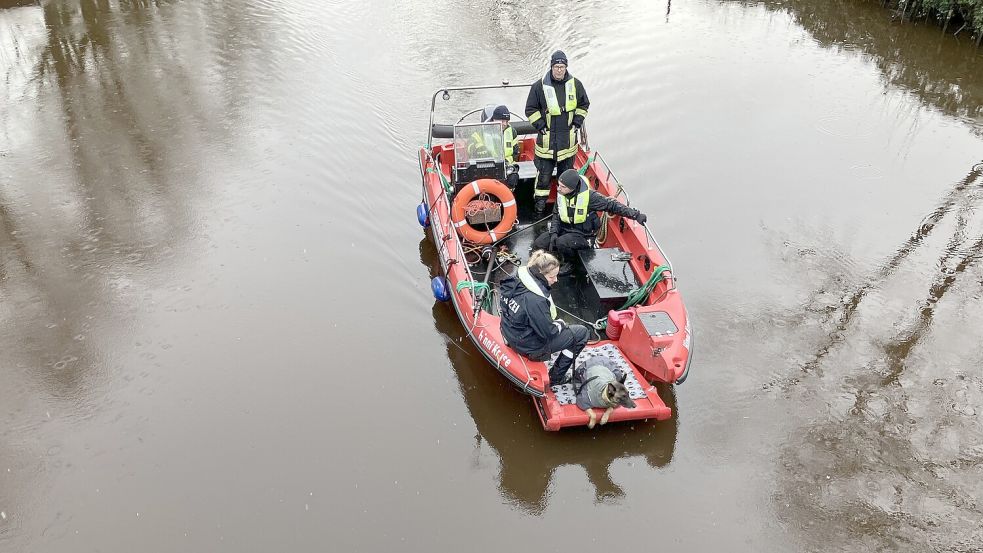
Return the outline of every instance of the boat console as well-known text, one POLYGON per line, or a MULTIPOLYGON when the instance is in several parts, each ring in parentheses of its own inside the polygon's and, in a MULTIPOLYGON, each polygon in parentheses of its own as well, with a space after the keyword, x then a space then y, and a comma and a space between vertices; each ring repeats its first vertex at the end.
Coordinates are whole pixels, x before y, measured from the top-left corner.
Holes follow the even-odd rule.
POLYGON ((504 155, 504 138, 502 126, 496 122, 487 123, 459 124, 453 126, 454 160, 455 158, 453 179, 455 192, 464 186, 479 179, 489 178, 503 182, 507 179, 504 155))

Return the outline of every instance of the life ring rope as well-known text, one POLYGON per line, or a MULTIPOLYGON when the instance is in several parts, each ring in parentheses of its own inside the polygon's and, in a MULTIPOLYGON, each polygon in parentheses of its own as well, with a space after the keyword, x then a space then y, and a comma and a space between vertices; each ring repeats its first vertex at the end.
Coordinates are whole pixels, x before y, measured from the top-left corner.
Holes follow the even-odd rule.
POLYGON ((469 241, 480 244, 491 244, 509 232, 517 219, 517 209, 516 202, 513 192, 503 183, 494 179, 478 179, 463 188, 458 192, 453 201, 451 215, 452 223, 462 237, 469 241), (503 212, 502 220, 492 229, 485 231, 480 231, 470 226, 467 220, 466 207, 470 201, 480 194, 485 194, 495 197, 502 202, 503 212))

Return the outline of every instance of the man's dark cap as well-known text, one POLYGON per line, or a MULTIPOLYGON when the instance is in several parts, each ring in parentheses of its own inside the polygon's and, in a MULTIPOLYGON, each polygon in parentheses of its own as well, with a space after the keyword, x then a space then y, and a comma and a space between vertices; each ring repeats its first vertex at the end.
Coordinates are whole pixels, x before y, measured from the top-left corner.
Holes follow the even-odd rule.
POLYGON ((563 185, 572 190, 577 190, 579 186, 581 178, 577 170, 572 169, 568 169, 561 174, 558 180, 563 185))
POLYGON ((566 55, 562 50, 557 50, 551 55, 550 64, 551 67, 556 64, 561 64, 568 65, 568 60, 566 55))

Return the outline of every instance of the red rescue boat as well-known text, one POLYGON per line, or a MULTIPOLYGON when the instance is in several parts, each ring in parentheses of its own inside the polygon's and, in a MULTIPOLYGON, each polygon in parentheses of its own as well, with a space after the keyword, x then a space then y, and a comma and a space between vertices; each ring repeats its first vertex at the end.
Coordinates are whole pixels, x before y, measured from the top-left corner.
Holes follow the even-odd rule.
MULTIPOLYGON (((573 385, 550 386, 547 363, 530 360, 511 349, 503 339, 499 325, 497 284, 527 260, 534 236, 546 229, 546 222, 533 211, 535 129, 518 115, 510 123, 521 146, 515 165, 505 162, 500 123, 477 121, 482 108, 467 111, 455 124, 434 123, 434 114, 438 97, 449 100, 452 92, 468 94, 495 89, 529 88, 507 84, 499 85, 443 88, 433 93, 427 145, 418 151, 423 193, 417 217, 435 243, 441 274, 431 282, 435 298, 450 303, 473 341, 492 366, 531 397, 545 430, 588 425, 589 415, 576 406, 573 385), (514 195, 504 184, 508 172, 518 170, 520 179, 514 195), (485 148, 478 154, 468 144, 477 135, 485 148)), ((668 419, 673 413, 660 396, 658 388, 682 383, 688 376, 693 353, 693 331, 681 296, 676 287, 671 263, 646 226, 627 219, 606 216, 595 249, 582 252, 574 275, 561 278, 551 291, 567 322, 590 325, 595 334, 576 362, 580 364, 595 355, 609 358, 629 374, 626 384, 637 407, 614 409, 608 421, 668 419)), ((629 197, 600 154, 588 146, 585 132, 580 132, 574 166, 595 190, 630 205, 629 197)))

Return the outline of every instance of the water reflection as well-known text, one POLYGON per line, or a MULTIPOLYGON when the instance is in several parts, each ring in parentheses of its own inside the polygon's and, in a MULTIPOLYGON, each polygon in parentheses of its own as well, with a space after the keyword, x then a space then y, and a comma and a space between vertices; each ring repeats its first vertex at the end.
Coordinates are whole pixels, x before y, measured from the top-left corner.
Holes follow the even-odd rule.
MULTIPOLYGON (((214 176, 203 166, 228 154, 239 110, 252 94, 237 80, 249 69, 238 64, 252 54, 249 45, 223 53, 216 70, 205 53, 220 48, 230 35, 258 35, 255 21, 237 7, 210 1, 184 13, 170 11, 171 2, 160 0, 5 2, 0 7, 28 6, 0 14, 1 37, 4 96, 0 132, 0 290, 0 364, 5 370, 0 403, 10 415, 0 433, 0 463, 9 472, 0 484, 9 522, 0 526, 0 539, 17 527, 33 501, 43 501, 45 474, 61 466, 55 442, 62 437, 45 424, 74 424, 115 400, 107 391, 123 368, 113 365, 120 351, 134 346, 128 339, 141 314, 155 304, 154 278, 169 271, 199 224, 195 208, 214 176), (13 441, 26 434, 34 437, 32 442, 13 441), (22 458, 43 461, 23 464, 22 458)), ((143 370, 161 367, 149 356, 143 370)))
MULTIPOLYGON (((813 246, 795 246, 801 251, 808 251, 812 259, 809 263, 813 274, 829 274, 828 278, 811 293, 801 314, 789 316, 800 322, 806 318, 818 316, 822 325, 827 329, 825 337, 815 351, 801 366, 801 372, 822 374, 822 363, 836 347, 844 342, 865 298, 876 291, 905 267, 905 261, 919 249, 946 218, 952 215, 953 228, 936 266, 942 271, 930 285, 919 314, 919 323, 912 329, 885 346, 885 353, 893 366, 891 379, 896 378, 911 348, 931 321, 935 306, 960 275, 983 253, 983 237, 971 243, 965 238, 980 200, 980 178, 983 174, 983 163, 972 166, 966 176, 951 187, 889 259, 882 263, 873 274, 865 278, 858 275, 851 275, 849 270, 823 271, 823 267, 845 267, 844 252, 813 246), (855 279, 864 282, 852 290, 847 289, 855 279)), ((766 389, 778 386, 784 389, 799 383, 799 375, 785 375, 766 384, 766 389)))
MULTIPOLYGON (((548 506, 551 477, 557 468, 569 465, 582 466, 593 488, 596 502, 616 502, 625 496, 625 491, 609 475, 610 465, 619 458, 643 457, 651 468, 665 467, 671 461, 675 444, 678 424, 677 418, 661 422, 650 421, 631 424, 615 424, 598 430, 568 429, 558 432, 547 432, 543 430, 529 398, 515 390, 485 359, 466 335, 466 331, 449 304, 436 303, 432 310, 435 327, 447 342, 447 354, 457 375, 462 395, 478 430, 475 439, 476 457, 484 447, 490 447, 500 457, 499 488, 503 498, 516 507, 533 514, 541 513, 548 506)), ((436 275, 436 252, 430 240, 426 238, 420 244, 421 261, 436 275)), ((668 406, 676 413, 675 392, 671 387, 659 389, 668 406)))
MULTIPOLYGON (((873 375, 856 377, 847 387, 855 399, 842 412, 807 425, 785 445, 780 456, 779 511, 785 524, 799 528, 811 545, 810 550, 924 550, 969 551, 983 541, 978 523, 983 513, 977 501, 983 491, 975 470, 983 460, 980 447, 983 437, 971 406, 983 399, 983 380, 977 375, 961 374, 937 379, 933 385, 910 387, 886 384, 877 376, 878 362, 872 362, 873 375)), ((943 370, 936 376, 953 374, 943 370)))
MULTIPOLYGON (((26 100, 7 106, 8 116, 2 119, 5 135, 20 136, 28 128, 34 139, 12 144, 3 161, 11 174, 0 189, 0 214, 3 224, 3 278, 0 283, 31 315, 21 312, 10 339, 33 345, 16 349, 33 350, 34 362, 61 369, 59 396, 70 395, 80 376, 63 376, 97 363, 82 345, 88 333, 109 315, 126 317, 134 307, 138 276, 154 269, 156 265, 171 258, 194 225, 192 202, 200 190, 201 171, 187 160, 210 150, 218 138, 226 139, 231 108, 215 111, 210 89, 175 46, 162 11, 170 2, 86 0, 75 2, 45 2, 36 7, 45 38, 36 51, 22 52, 16 61, 28 77, 10 97, 26 100), (36 94, 59 111, 37 112, 28 99, 36 94), (44 179, 36 171, 44 166, 44 179), (64 359, 78 360, 65 366, 64 359)), ((223 4, 206 4, 212 41, 251 28, 234 10, 223 4)), ((232 60, 248 56, 247 50, 227 55, 232 60)), ((190 17, 181 24, 201 25, 190 17)), ((239 89, 229 96, 243 97, 239 89)))
POLYGON ((789 1, 763 0, 752 2, 741 0, 742 4, 759 3, 777 11, 786 12, 822 46, 857 50, 870 57, 888 84, 915 93, 923 103, 934 107, 949 115, 959 117, 974 125, 976 132, 983 133, 983 82, 972 76, 979 75, 980 53, 966 35, 962 41, 964 48, 942 47, 947 43, 960 40, 943 34, 938 29, 929 25, 911 24, 899 24, 891 19, 889 11, 882 8, 879 2, 818 2, 810 0, 793 0, 789 1), (926 42, 936 43, 939 48, 925 48, 926 42))
POLYGON ((795 274, 826 274, 827 278, 797 311, 786 316, 801 323, 784 330, 802 333, 787 342, 809 345, 812 332, 818 331, 818 345, 794 375, 773 380, 766 388, 776 387, 797 400, 805 419, 781 448, 777 502, 784 524, 795 527, 814 550, 847 550, 861 546, 874 550, 896 550, 918 545, 946 551, 970 550, 983 536, 977 522, 983 513, 976 499, 983 496, 983 485, 976 476, 983 440, 978 407, 983 401, 983 378, 973 370, 983 359, 977 340, 966 341, 955 328, 980 328, 973 307, 980 298, 979 262, 983 257, 983 220, 978 213, 983 199, 983 164, 977 164, 953 185, 888 259, 866 276, 855 269, 863 264, 832 244, 799 240, 794 249, 810 252, 789 265, 795 274))

